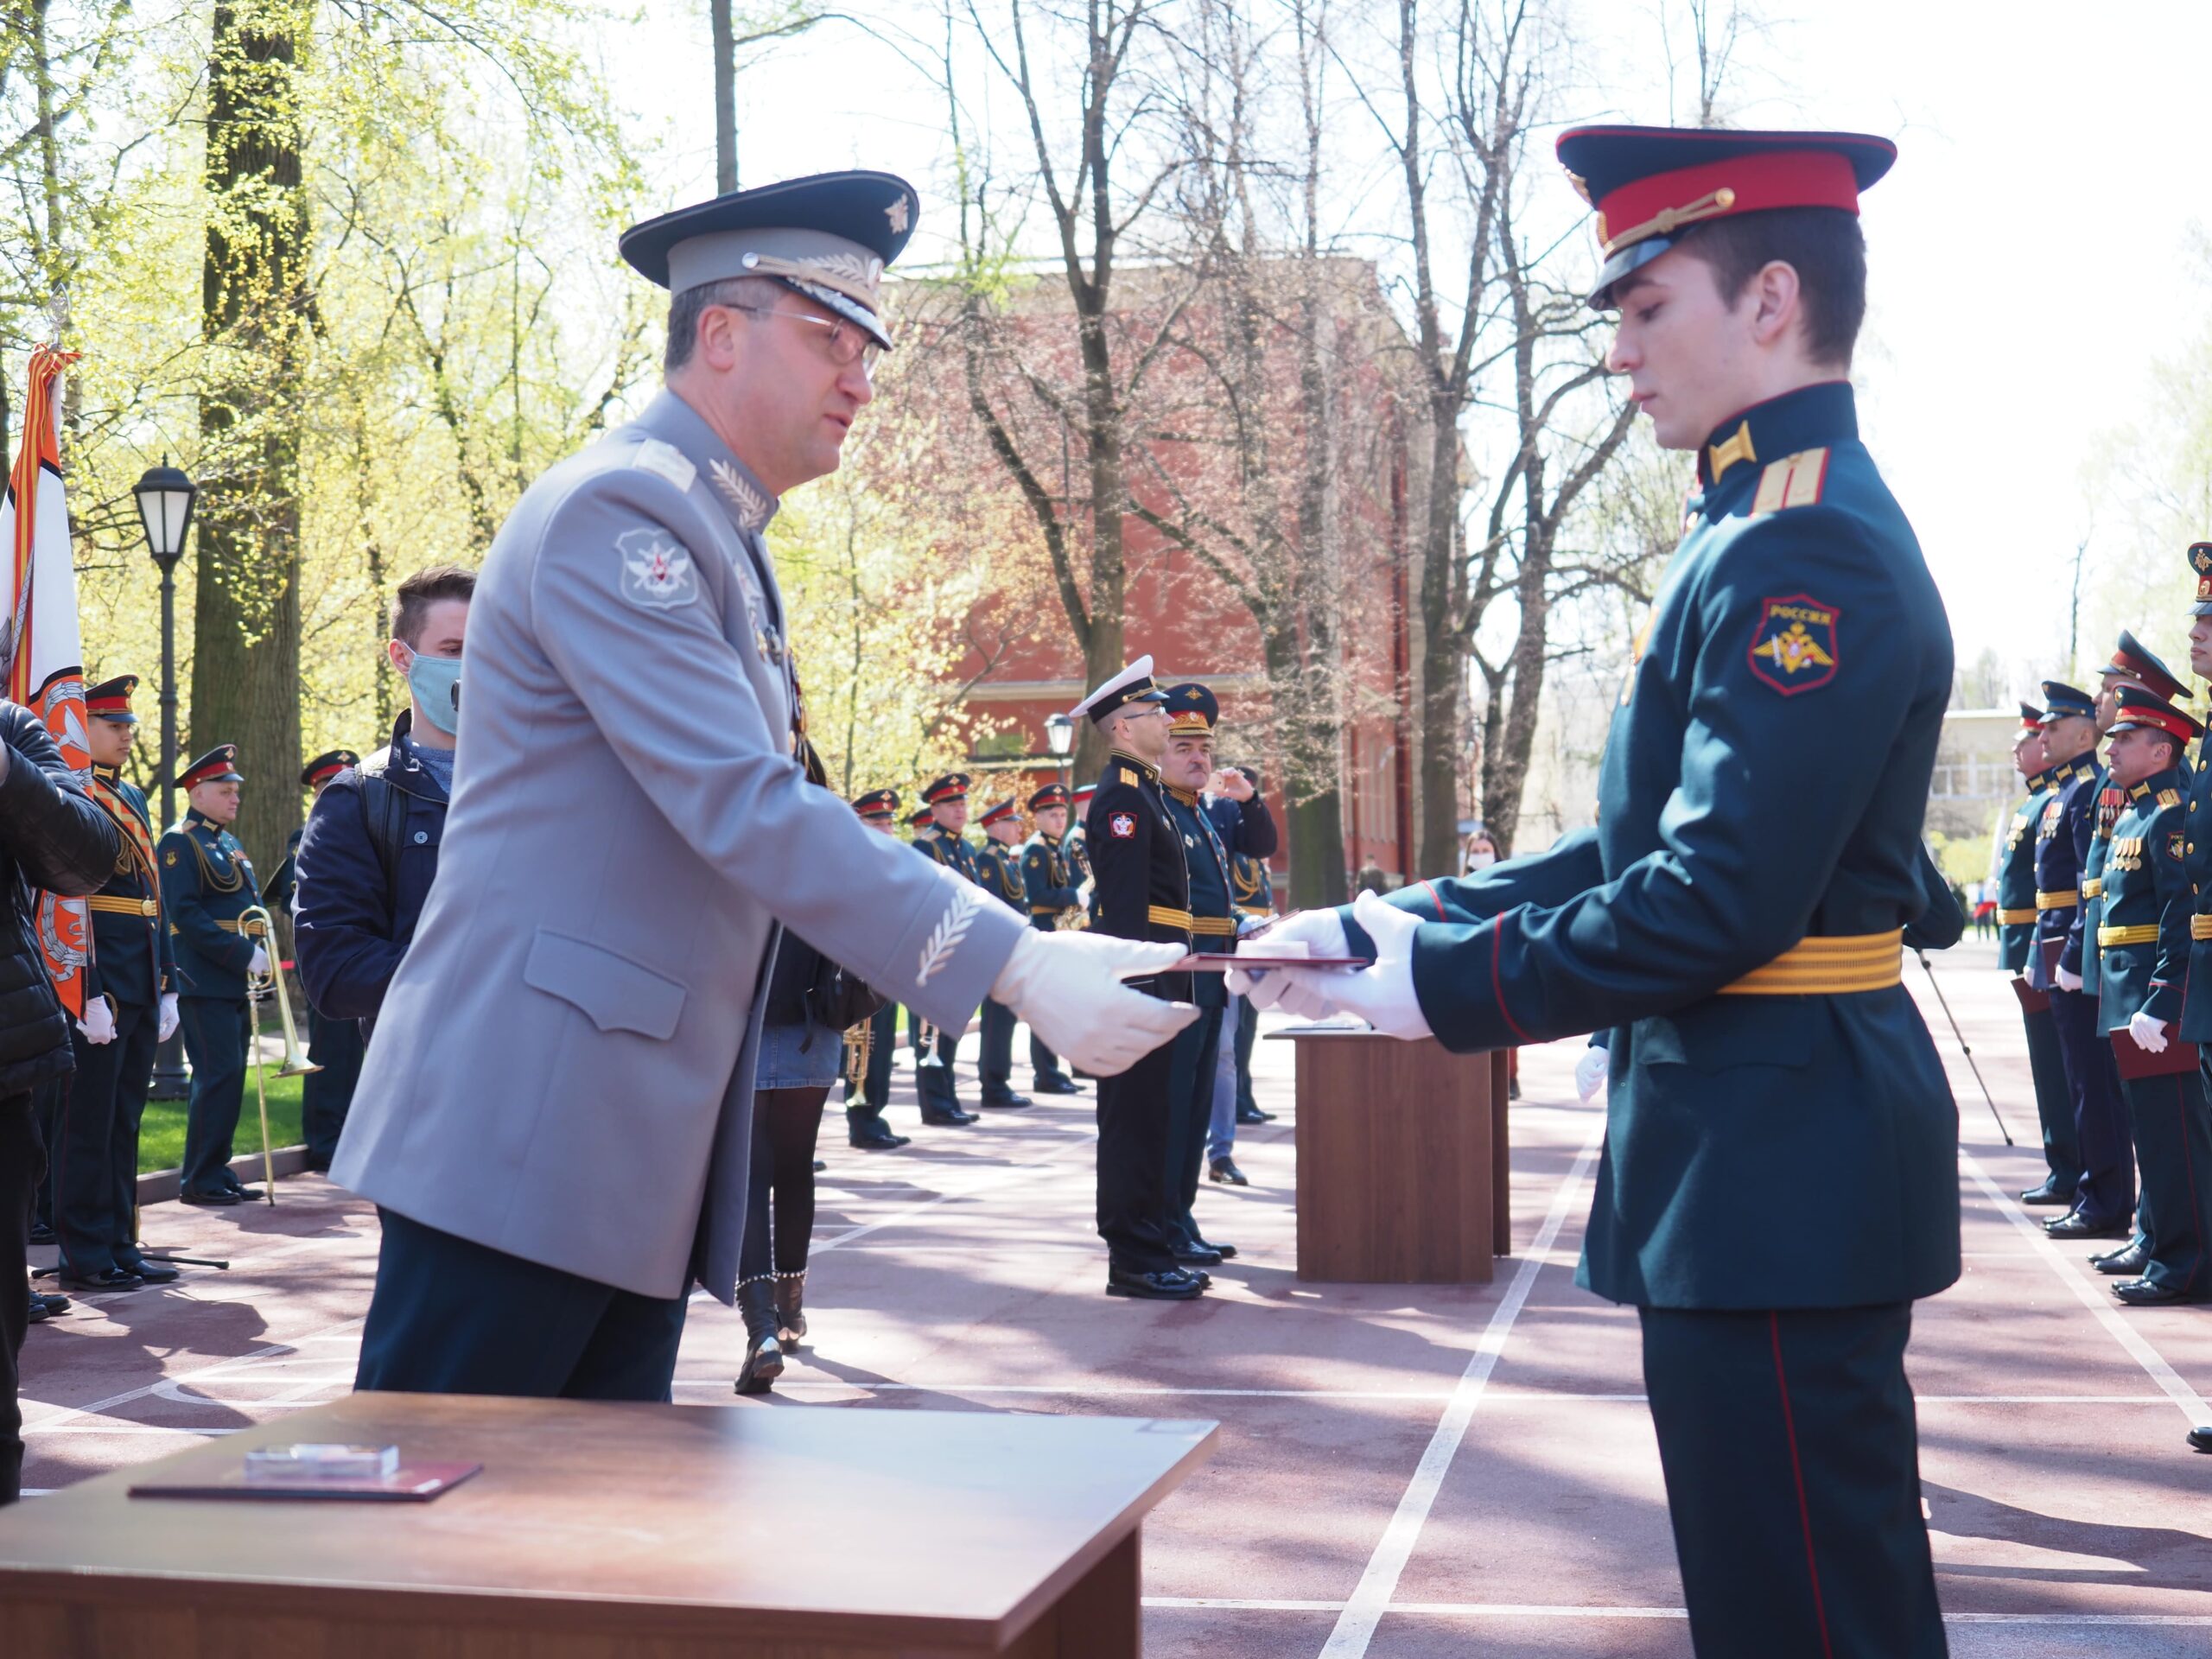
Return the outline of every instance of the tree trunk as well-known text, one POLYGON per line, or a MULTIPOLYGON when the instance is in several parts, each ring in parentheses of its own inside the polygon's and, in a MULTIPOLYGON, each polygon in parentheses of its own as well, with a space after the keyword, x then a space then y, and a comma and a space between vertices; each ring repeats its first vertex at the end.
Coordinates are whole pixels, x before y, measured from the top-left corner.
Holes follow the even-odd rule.
POLYGON ((259 869, 273 870, 301 817, 299 695, 299 423, 307 343, 305 276, 308 216, 302 170, 299 60, 309 30, 310 5, 302 0, 233 0, 215 7, 208 77, 205 176, 210 203, 203 266, 203 337, 212 350, 200 411, 203 457, 188 752, 197 753, 219 742, 236 742, 249 783, 236 831, 259 869))
POLYGON ((736 124, 734 105, 735 47, 731 0, 710 0, 716 154, 716 194, 728 194, 737 190, 736 124))
POLYGON ((1420 727, 1421 818, 1417 869, 1408 877, 1452 874, 1458 868, 1460 728, 1460 678, 1464 667, 1452 601, 1459 500, 1457 399, 1446 397, 1432 399, 1432 448, 1425 518, 1421 532, 1423 558, 1419 604, 1421 631, 1420 727))

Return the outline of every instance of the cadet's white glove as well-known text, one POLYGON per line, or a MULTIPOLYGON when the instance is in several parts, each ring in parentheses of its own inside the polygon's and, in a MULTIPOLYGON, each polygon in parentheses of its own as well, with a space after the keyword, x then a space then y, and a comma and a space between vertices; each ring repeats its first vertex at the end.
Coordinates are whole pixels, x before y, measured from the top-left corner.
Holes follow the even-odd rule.
POLYGON ((1574 1077, 1579 1097, 1586 1105, 1608 1089, 1611 1055, 1606 1048, 1593 1046, 1586 1049, 1576 1065, 1574 1077))
POLYGON ((1340 1010, 1364 1020, 1377 1032, 1412 1040, 1433 1034, 1418 1002, 1412 971, 1412 951, 1421 921, 1413 912, 1393 906, 1370 891, 1360 894, 1353 907, 1353 917, 1374 940, 1377 956, 1371 966, 1356 970, 1322 969, 1281 969, 1269 975, 1288 982, 1276 1002, 1287 1011, 1319 1018, 1340 1010))
POLYGON ((160 999, 157 1029, 157 1042, 167 1042, 175 1033, 180 1023, 180 1011, 177 993, 163 993, 160 999))
POLYGON ((1180 945, 1122 939, 1089 931, 1044 931, 1026 929, 991 988, 990 998, 1014 1011, 1048 1047, 1071 1059, 1078 1069, 1099 1077, 1119 1074, 1198 1018, 1192 1004, 1164 1001, 1121 985, 1123 978, 1162 972, 1187 954, 1180 945))
POLYGON ((269 958, 265 947, 257 943, 254 948, 248 971, 251 976, 264 976, 269 970, 269 958))
POLYGON ((2154 1054, 2163 1052, 2168 1046, 2166 1022, 2159 1020, 2140 1010, 2131 1015, 2128 1028, 2131 1036, 2144 1051, 2154 1054))
POLYGON ((77 1027, 89 1043, 95 1046, 104 1045, 115 1039, 116 1031, 113 1011, 105 995, 92 998, 87 1002, 83 1018, 77 1021, 77 1027))
MULTIPOLYGON (((1262 929, 1254 938, 1265 940, 1270 949, 1277 945, 1305 944, 1312 956, 1342 957, 1349 950, 1345 932, 1334 908, 1299 911, 1262 929)), ((1231 968, 1226 977, 1229 994, 1249 997, 1257 1009, 1274 1007, 1288 983, 1279 973, 1265 969, 1255 974, 1231 968)), ((1293 1006, 1287 1011, 1310 1017, 1302 1007, 1293 1006)))
POLYGON ((2054 970, 2056 982, 2059 988, 2069 992, 2078 992, 2082 989, 2083 981, 2080 976, 2071 973, 2062 966, 2056 966, 2054 970))

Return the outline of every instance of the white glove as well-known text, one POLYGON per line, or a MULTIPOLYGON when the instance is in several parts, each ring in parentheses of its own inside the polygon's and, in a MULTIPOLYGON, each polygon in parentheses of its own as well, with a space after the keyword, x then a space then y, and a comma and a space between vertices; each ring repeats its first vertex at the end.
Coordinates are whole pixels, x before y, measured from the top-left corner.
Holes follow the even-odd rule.
POLYGON ((1580 1099, 1586 1105, 1608 1089, 1611 1055, 1606 1048, 1595 1046, 1586 1048, 1576 1065, 1574 1080, 1580 1099))
POLYGON ((2079 992, 2082 988, 2083 982, 2080 976, 2071 973, 2062 966, 2058 966, 2054 969, 2056 982, 2060 988, 2070 992, 2079 992))
POLYGON ((250 976, 265 976, 269 969, 269 959, 265 947, 257 943, 254 947, 248 970, 250 976))
POLYGON ((78 1029, 91 1045, 105 1045, 115 1039, 116 1031, 113 1011, 105 995, 92 998, 87 1002, 83 1018, 77 1021, 78 1029))
POLYGON ((1198 1011, 1192 1004, 1167 1001, 1122 986, 1121 979, 1164 971, 1187 954, 1180 945, 1126 940, 1089 931, 1041 931, 1026 929, 991 988, 990 998, 1014 1011, 1049 1048, 1068 1058, 1080 1070, 1099 1077, 1119 1074, 1195 1020, 1198 1011))
POLYGON ((1287 983, 1277 1001, 1284 1009, 1300 1014, 1318 1005, 1320 1015, 1340 1011, 1359 1017, 1381 1033, 1409 1040, 1433 1035, 1418 1001, 1412 972, 1412 947, 1422 922, 1413 912, 1397 908, 1370 891, 1358 895, 1352 915, 1376 943, 1376 959, 1364 969, 1288 969, 1275 970, 1287 983))
POLYGON ((2162 1052, 2168 1047, 2167 1025, 2140 1010, 2131 1015, 2128 1028, 2129 1033, 2138 1046, 2146 1052, 2154 1054, 2162 1052))
MULTIPOLYGON (((1310 954, 1326 957, 1348 955, 1349 948, 1342 922, 1334 908, 1297 912, 1266 926, 1250 937, 1267 940, 1270 945, 1306 944, 1310 954)), ((1255 973, 1233 969, 1227 973, 1227 988, 1231 995, 1249 996, 1257 1009, 1274 1007, 1287 983, 1275 971, 1262 969, 1255 973)))
POLYGON ((167 1042, 175 1033, 180 1023, 180 1011, 177 993, 162 993, 159 1004, 157 1031, 157 1042, 167 1042))

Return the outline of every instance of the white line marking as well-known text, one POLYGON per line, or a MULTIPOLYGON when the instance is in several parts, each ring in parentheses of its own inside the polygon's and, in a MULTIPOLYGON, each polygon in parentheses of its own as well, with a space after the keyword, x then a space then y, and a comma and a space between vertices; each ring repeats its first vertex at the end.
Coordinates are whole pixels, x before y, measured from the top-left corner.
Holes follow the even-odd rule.
POLYGON ((1530 1250, 1490 1319, 1393 1516, 1322 1650, 1322 1659, 1362 1659, 1390 1601, 1435 1498, 1542 1263, 1542 1257, 1558 1236, 1587 1175, 1597 1160, 1605 1128, 1605 1112, 1599 1110, 1585 1145, 1569 1172, 1559 1185, 1530 1250))
MULTIPOLYGON (((1681 1607, 1503 1604, 1400 1603, 1389 1608, 1391 1614, 1462 1618, 1687 1620, 1687 1610, 1681 1607)), ((1991 1613, 1955 1613, 1943 1615, 1946 1625, 2212 1628, 2212 1614, 2094 1614, 2055 1611, 2048 1612, 1991 1613)), ((1336 1611, 1349 1605, 1337 1601, 1226 1598, 1146 1597, 1141 1599, 1145 1609, 1174 1611, 1336 1611)))
POLYGON ((123 1405, 156 1395, 167 1384, 202 1382, 270 1358, 290 1357, 299 1345, 354 1329, 365 1323, 365 1314, 327 1326, 289 1344, 276 1343, 175 1378, 167 1375, 143 1386, 99 1400, 84 1406, 60 1409, 52 1415, 25 1425, 24 1433, 51 1430, 54 1426, 79 1418, 100 1415, 123 1405))
POLYGON ((1961 1147, 1959 1154, 1961 1166, 1990 1201, 2021 1231, 2032 1240, 2037 1249, 2054 1272, 2193 1425, 2212 1422, 2212 1408, 2133 1325, 2121 1317, 2117 1304, 2100 1294, 2101 1286, 2070 1258, 2015 1202, 1993 1183, 1979 1162, 1961 1147))
MULTIPOLYGON (((1360 1389, 1253 1388, 1128 1384, 1078 1380, 1062 1382, 1007 1384, 959 1382, 874 1382, 786 1375, 777 1385, 779 1391, 793 1389, 843 1389, 868 1393, 919 1393, 1116 1397, 1148 1396, 1308 1399, 1325 1401, 1449 1401, 1456 1396, 1457 1388, 1360 1389)), ((1918 1404, 2082 1406, 2168 1404, 2165 1395, 1916 1395, 1918 1404)), ((1484 1401, 1495 1408, 1586 1404, 1645 1404, 1646 1394, 1527 1390, 1497 1389, 1485 1391, 1484 1401)), ((726 1389, 727 1378, 677 1379, 675 1387, 726 1389)))
POLYGON ((1059 1163, 1084 1147, 1096 1142, 1095 1131, 1077 1146, 1061 1146, 1045 1157, 1029 1162, 994 1169, 981 1179, 917 1204, 905 1206, 876 1220, 810 1243, 810 1257, 817 1256, 880 1230, 895 1226, 944 1205, 980 1196, 1020 1175, 1029 1174, 1059 1163))

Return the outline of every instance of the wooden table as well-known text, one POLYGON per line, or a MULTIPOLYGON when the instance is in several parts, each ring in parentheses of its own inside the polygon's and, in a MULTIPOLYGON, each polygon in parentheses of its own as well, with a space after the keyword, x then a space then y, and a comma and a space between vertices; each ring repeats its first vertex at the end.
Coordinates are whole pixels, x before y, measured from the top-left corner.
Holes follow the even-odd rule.
POLYGON ((1001 1653, 1037 1659, 1140 1654, 1140 1529, 1144 1516, 1212 1451, 1214 1422, 870 1408, 686 1407, 376 1394, 303 1411, 0 1512, 0 1650, 33 1659, 707 1659, 708 1655, 807 1659, 1001 1653), (128 1498, 133 1481, 211 1476, 238 1465, 249 1446, 301 1440, 397 1443, 405 1457, 482 1460, 485 1472, 426 1504, 128 1498))
POLYGON ((1363 1028, 1307 1027, 1268 1034, 1296 1046, 1297 1273, 1301 1280, 1338 1282, 1481 1283, 1492 1281, 1494 1256, 1511 1252, 1507 1108, 1509 1058, 1503 1052, 1476 1056, 1452 1055, 1433 1039, 1408 1043, 1363 1028))

